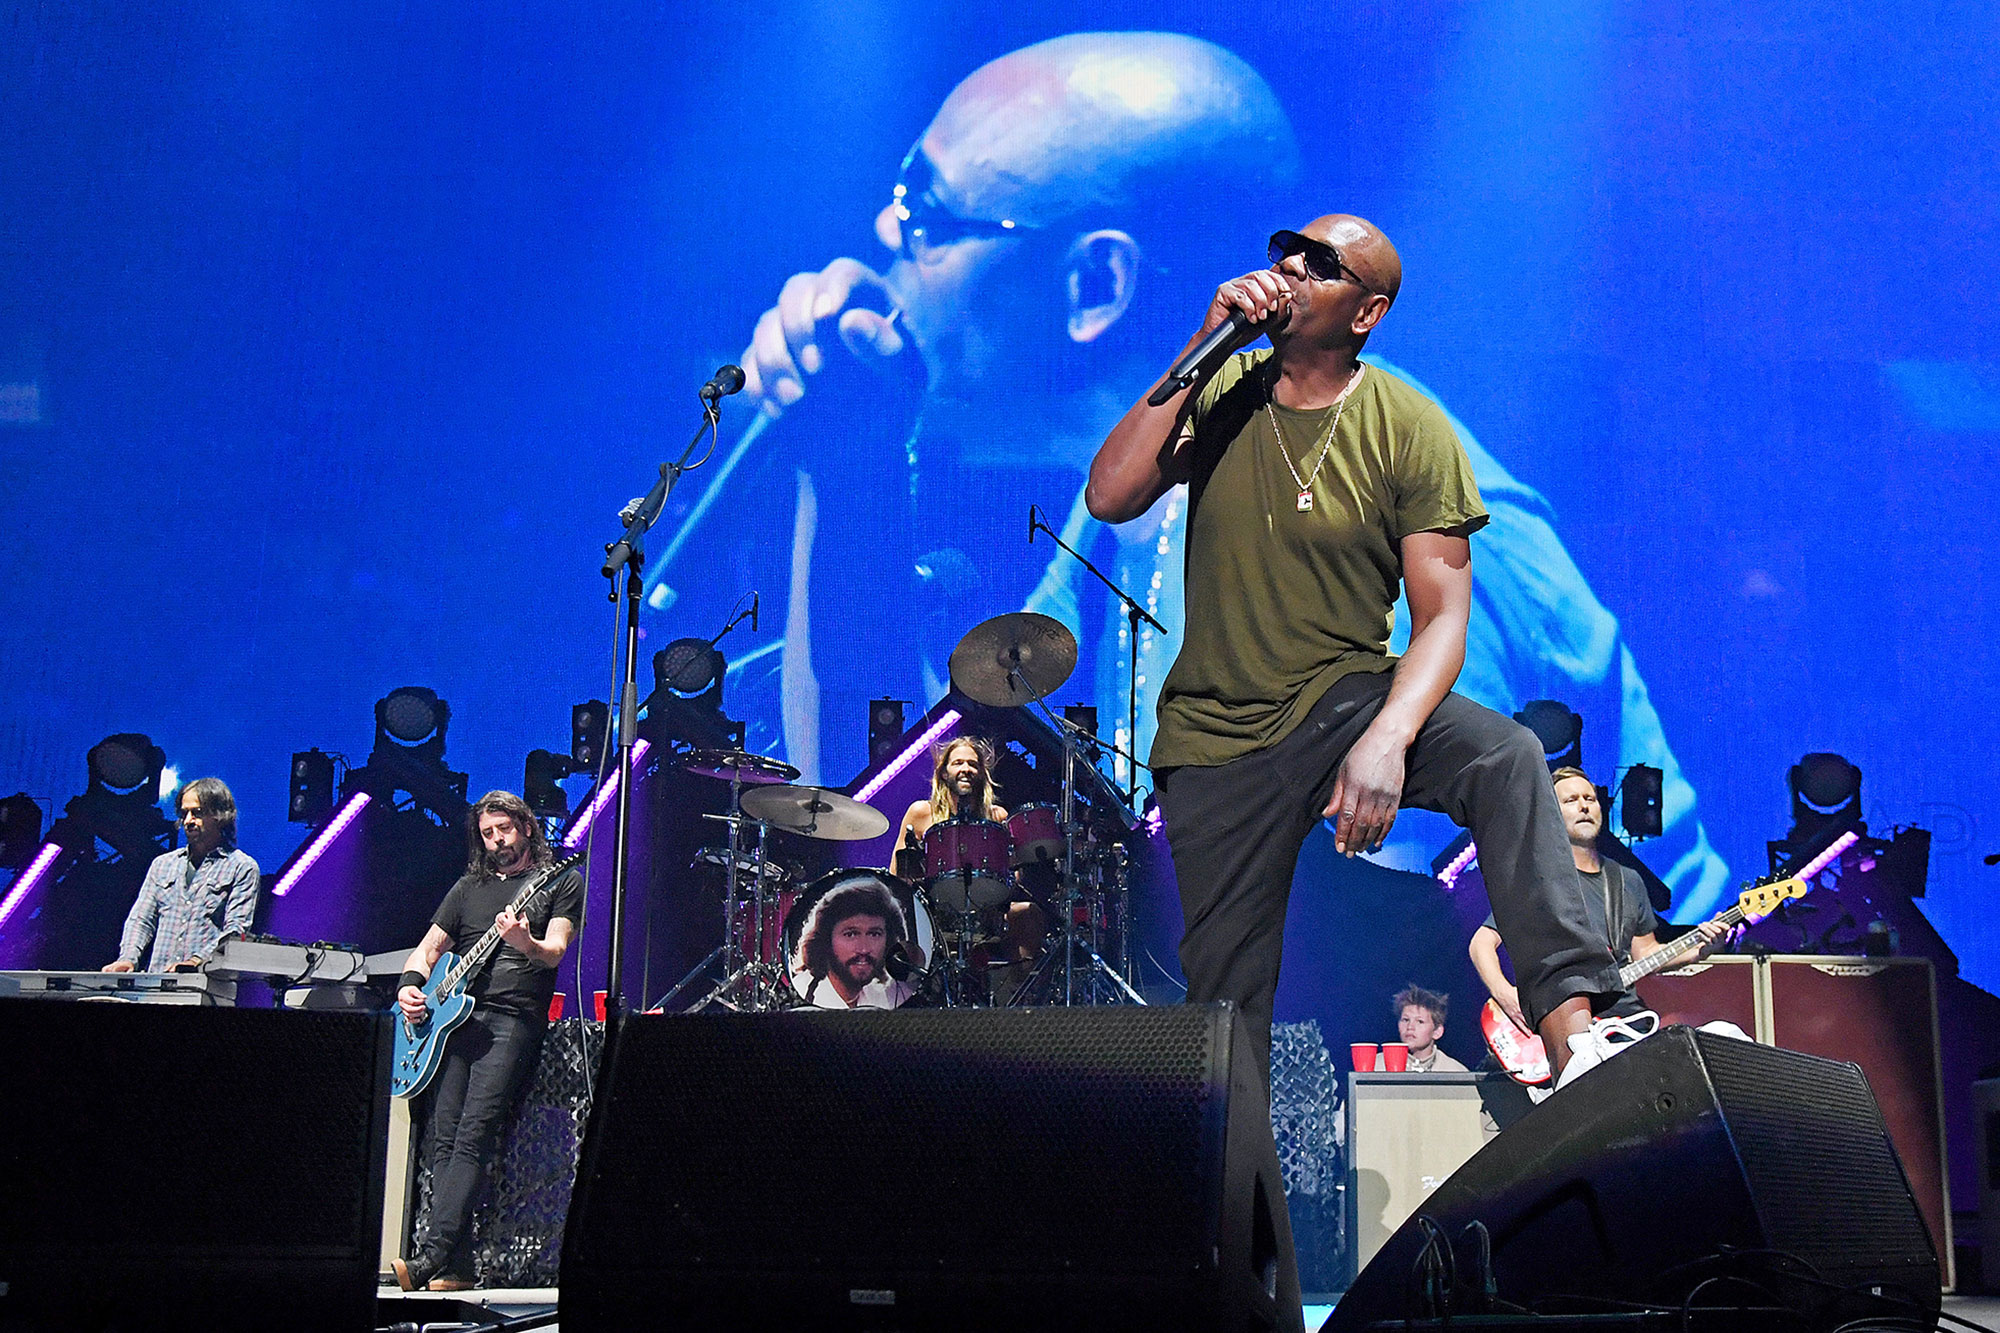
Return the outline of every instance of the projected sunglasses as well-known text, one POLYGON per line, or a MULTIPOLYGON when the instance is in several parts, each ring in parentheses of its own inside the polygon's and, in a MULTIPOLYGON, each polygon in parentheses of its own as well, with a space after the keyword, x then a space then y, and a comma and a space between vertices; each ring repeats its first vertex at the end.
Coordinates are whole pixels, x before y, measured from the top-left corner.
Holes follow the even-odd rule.
POLYGON ((1270 236, 1267 252, 1273 266, 1294 255, 1302 256, 1307 274, 1316 281, 1336 282, 1344 275, 1365 290, 1375 294, 1375 289, 1345 262, 1337 248, 1290 230, 1279 230, 1270 236))
POLYGON ((899 224, 904 254, 916 261, 927 262, 934 252, 969 238, 994 238, 1023 235, 1043 229, 1010 218, 993 221, 964 218, 952 212, 936 198, 936 170, 921 149, 921 139, 912 145, 902 162, 892 193, 892 206, 899 224))

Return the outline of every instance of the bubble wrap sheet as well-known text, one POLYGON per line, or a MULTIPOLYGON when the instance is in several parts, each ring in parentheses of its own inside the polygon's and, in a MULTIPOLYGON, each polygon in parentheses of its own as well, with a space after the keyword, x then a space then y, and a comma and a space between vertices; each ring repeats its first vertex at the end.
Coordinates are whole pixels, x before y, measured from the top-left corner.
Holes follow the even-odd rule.
POLYGON ((1271 1069, 1273 1130, 1285 1186, 1303 1292, 1330 1293, 1343 1285, 1345 1167, 1342 1162, 1340 1080, 1316 1021, 1274 1025, 1271 1069))

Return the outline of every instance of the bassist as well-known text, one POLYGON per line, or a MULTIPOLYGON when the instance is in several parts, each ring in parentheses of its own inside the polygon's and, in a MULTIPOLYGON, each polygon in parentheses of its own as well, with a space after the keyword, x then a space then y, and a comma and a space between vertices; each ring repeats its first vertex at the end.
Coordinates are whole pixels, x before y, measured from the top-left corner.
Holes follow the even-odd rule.
POLYGON ((521 798, 501 790, 485 794, 468 812, 468 869, 443 900, 427 933, 407 961, 397 998, 402 1014, 414 1023, 427 1018, 423 987, 446 949, 465 955, 490 928, 501 931, 501 944, 467 989, 476 1002, 471 1014, 448 1038, 432 1104, 431 1201, 429 1238, 412 1258, 394 1260, 394 1273, 402 1289, 463 1290, 473 1286, 469 1225, 487 1165, 494 1156, 518 1096, 532 1074, 540 1050, 559 964, 582 917, 584 889, 580 876, 568 870, 519 917, 507 910, 532 875, 553 863, 552 852, 537 820, 521 798))
MULTIPOLYGON (((1592 929, 1603 934, 1620 964, 1648 955, 1661 947, 1656 937, 1660 924, 1641 885, 1627 883, 1622 867, 1599 856, 1596 841, 1604 826, 1597 788, 1580 768, 1562 767, 1550 774, 1576 867, 1583 882, 1585 907, 1592 929)), ((1525 1019, 1515 986, 1509 982, 1499 963, 1500 934, 1491 915, 1474 933, 1469 948, 1470 958, 1497 1006, 1525 1035, 1532 1032, 1525 1019)), ((1604 1012, 1616 1016, 1629 1016, 1645 1008, 1635 993, 1627 990, 1604 1012)), ((1707 953, 1728 928, 1711 920, 1697 927, 1703 938, 1702 955, 1707 953)))

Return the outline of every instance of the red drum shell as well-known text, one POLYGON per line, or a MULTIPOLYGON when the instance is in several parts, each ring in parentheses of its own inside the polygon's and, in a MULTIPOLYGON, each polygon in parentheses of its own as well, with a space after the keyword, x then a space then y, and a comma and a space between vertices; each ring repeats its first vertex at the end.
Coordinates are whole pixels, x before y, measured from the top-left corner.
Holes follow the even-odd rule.
POLYGON ((923 836, 928 876, 926 886, 933 900, 951 911, 1002 905, 1012 898, 1011 851, 1007 827, 991 820, 967 817, 934 822, 923 836))

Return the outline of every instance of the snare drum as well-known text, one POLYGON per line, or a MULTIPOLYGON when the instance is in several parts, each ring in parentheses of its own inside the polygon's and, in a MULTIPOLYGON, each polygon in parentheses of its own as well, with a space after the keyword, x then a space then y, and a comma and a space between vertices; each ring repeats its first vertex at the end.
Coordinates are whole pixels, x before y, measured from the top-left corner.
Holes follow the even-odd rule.
POLYGON ((1012 846, 1012 864, 1016 867, 1042 862, 1055 862, 1061 858, 1063 841, 1058 808, 1050 804, 1038 802, 1022 805, 1006 822, 1012 846))
POLYGON ((1012 897, 1010 845, 1007 826, 985 819, 961 817, 933 823, 923 836, 926 864, 930 876, 925 885, 933 900, 947 910, 958 912, 1004 904, 1012 897))

